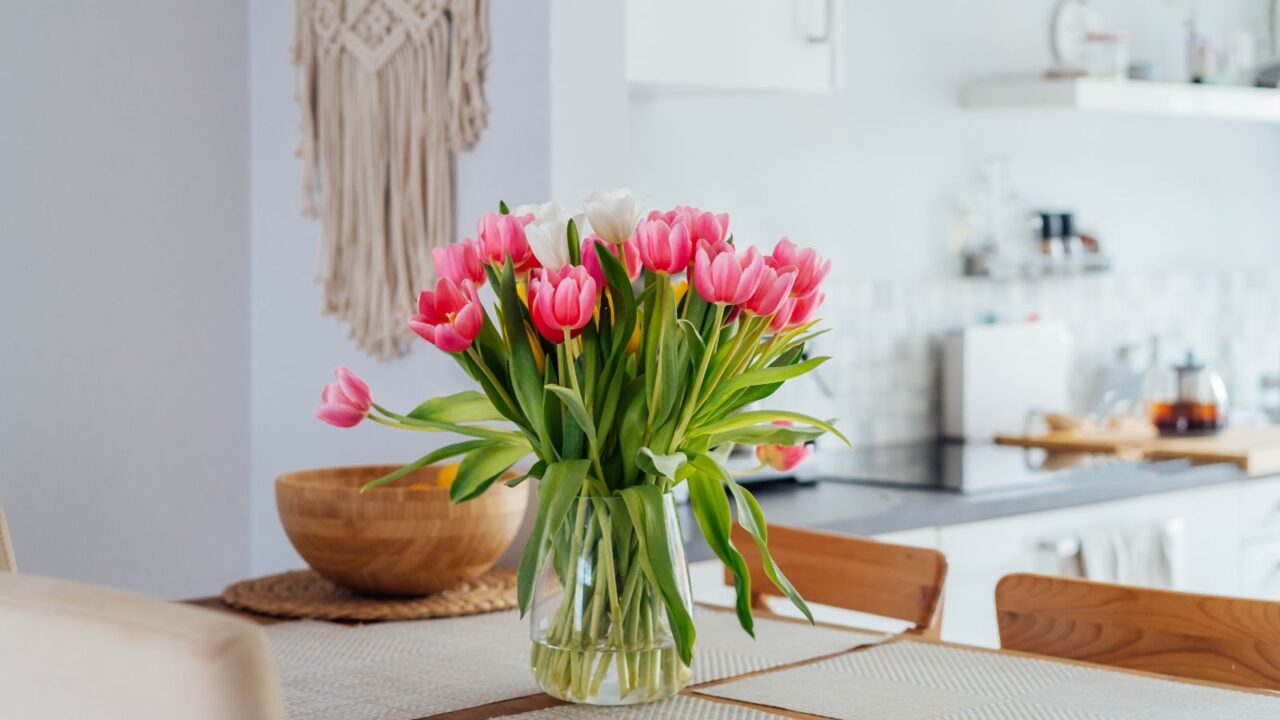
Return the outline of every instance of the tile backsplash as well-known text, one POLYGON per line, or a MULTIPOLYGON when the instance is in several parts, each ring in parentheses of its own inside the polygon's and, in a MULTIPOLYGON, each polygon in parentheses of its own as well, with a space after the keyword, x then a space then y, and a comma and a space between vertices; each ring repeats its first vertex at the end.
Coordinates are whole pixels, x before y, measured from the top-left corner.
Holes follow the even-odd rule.
POLYGON ((830 332, 814 341, 811 353, 835 356, 818 371, 818 377, 785 388, 778 404, 838 418, 856 445, 880 445, 928 439, 938 434, 940 365, 939 339, 949 330, 993 319, 1018 322, 1033 316, 1062 323, 1072 335, 1072 411, 1089 410, 1100 392, 1098 376, 1123 344, 1145 348, 1153 335, 1160 340, 1160 363, 1173 362, 1191 348, 1223 375, 1235 408, 1257 407, 1267 400, 1260 389, 1263 376, 1280 374, 1280 270, 1250 271, 1180 271, 1051 278, 1035 281, 996 281, 964 278, 904 281, 839 282, 835 277, 826 282, 827 301, 822 314, 830 332))

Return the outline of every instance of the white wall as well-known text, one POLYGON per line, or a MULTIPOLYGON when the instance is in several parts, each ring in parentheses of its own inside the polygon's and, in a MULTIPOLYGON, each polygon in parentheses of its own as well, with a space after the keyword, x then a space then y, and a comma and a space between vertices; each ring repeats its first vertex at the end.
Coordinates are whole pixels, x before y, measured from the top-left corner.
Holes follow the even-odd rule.
MULTIPOLYGON (((632 98, 630 124, 630 185, 654 196, 656 206, 685 202, 732 213, 738 239, 770 245, 783 233, 802 243, 817 245, 836 259, 841 278, 935 277, 956 272, 956 260, 946 255, 947 226, 982 157, 1007 156, 1018 188, 1031 203, 1076 209, 1079 226, 1099 233, 1122 270, 1204 266, 1244 268, 1280 264, 1280 130, 1277 126, 1026 111, 971 111, 958 106, 964 84, 990 76, 1033 75, 1051 64, 1048 29, 1055 0, 884 2, 845 0, 847 31, 845 90, 832 96, 751 94, 632 98)), ((1163 0, 1109 0, 1099 3, 1143 46, 1154 44, 1134 22, 1132 4, 1160 13, 1163 0)), ((1233 18, 1256 15, 1260 0, 1201 3, 1207 26, 1228 27, 1233 18)))
MULTIPOLYGON (((293 71, 287 58, 292 29, 292 4, 281 0, 250 1, 252 99, 252 436, 253 571, 262 573, 301 565, 280 527, 273 494, 273 478, 286 471, 325 465, 410 461, 446 440, 420 433, 402 433, 368 423, 345 432, 320 423, 311 416, 321 388, 337 365, 348 365, 371 384, 375 397, 389 406, 409 409, 421 399, 469 387, 470 381, 453 362, 423 342, 407 358, 381 364, 357 352, 345 338, 345 326, 320 314, 320 288, 312 282, 320 226, 299 216, 301 165, 292 152, 297 143, 298 112, 293 100, 293 71)), ((549 124, 549 11, 547 3, 497 2, 491 3, 491 52, 485 90, 490 106, 490 122, 477 147, 457 158, 457 215, 460 233, 472 237, 475 219, 505 198, 511 204, 544 200, 550 193, 549 124)))
POLYGON ((167 596, 207 595, 248 568, 248 173, 247 17, 243 3, 159 0, 108 3, 8 0, 0 5, 0 333, 0 499, 9 517, 20 570, 117 585, 167 596))

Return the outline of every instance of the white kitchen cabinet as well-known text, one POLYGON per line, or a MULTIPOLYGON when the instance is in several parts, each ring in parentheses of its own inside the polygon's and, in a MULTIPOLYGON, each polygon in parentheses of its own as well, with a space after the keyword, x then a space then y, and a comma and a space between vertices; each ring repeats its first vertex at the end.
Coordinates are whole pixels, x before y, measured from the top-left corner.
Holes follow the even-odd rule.
POLYGON ((1092 531, 1140 526, 1180 518, 1183 522, 1180 556, 1184 590, 1218 594, 1239 594, 1241 536, 1237 521, 1239 485, 1232 483, 1202 488, 939 528, 940 548, 948 558, 949 568, 944 597, 942 636, 944 640, 995 647, 999 644, 994 598, 995 587, 1002 576, 1017 572, 1060 573, 1061 564, 1055 548, 1059 540, 1092 531))
POLYGON ((842 0, 626 0, 626 61, 628 82, 635 88, 650 91, 691 90, 745 90, 824 93, 839 89, 841 77, 842 0))

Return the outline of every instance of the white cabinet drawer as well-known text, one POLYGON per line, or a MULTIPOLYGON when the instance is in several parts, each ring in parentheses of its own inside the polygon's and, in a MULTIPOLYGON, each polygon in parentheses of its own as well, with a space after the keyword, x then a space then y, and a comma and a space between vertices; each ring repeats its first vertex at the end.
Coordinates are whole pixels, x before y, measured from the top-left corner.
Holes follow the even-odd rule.
POLYGON ((1247 546, 1242 550, 1240 559, 1241 589, 1242 594, 1248 597, 1270 600, 1280 600, 1280 541, 1247 546))
POLYGON ((1240 503, 1238 515, 1240 531, 1245 542, 1273 537, 1280 537, 1280 478, 1271 478, 1241 482, 1240 503))

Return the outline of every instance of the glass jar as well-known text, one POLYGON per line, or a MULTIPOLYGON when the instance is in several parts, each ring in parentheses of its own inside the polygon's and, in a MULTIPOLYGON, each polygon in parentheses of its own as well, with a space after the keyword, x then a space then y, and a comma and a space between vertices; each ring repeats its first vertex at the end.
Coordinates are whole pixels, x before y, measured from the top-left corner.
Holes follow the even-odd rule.
MULTIPOLYGON (((644 555, 625 502, 618 496, 575 498, 553 543, 551 553, 536 585, 531 614, 531 668, 542 691, 567 702, 601 705, 622 705, 656 701, 676 694, 689 683, 692 673, 677 651, 663 595, 645 570, 644 555)), ((692 614, 692 600, 686 559, 673 496, 669 492, 661 498, 662 524, 665 528, 666 547, 650 551, 661 553, 673 568, 680 602, 692 614)))
POLYGON ((1149 381, 1147 396, 1150 419, 1162 436, 1190 436, 1215 434, 1227 426, 1228 400, 1225 386, 1220 376, 1196 360, 1189 351, 1183 363, 1155 373, 1149 381))

